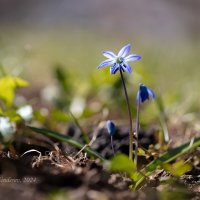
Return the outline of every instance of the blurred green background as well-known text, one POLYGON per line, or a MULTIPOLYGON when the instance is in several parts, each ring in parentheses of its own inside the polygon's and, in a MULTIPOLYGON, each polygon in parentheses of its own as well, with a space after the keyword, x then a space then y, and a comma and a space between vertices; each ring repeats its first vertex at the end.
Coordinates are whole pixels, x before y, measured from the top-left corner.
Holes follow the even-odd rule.
MULTIPOLYGON (((101 51, 110 50, 117 53, 121 47, 128 43, 132 45, 131 53, 142 55, 142 60, 132 63, 133 71, 131 75, 126 74, 128 88, 132 101, 134 101, 138 83, 142 82, 153 88, 156 94, 162 97, 167 112, 174 115, 192 112, 198 114, 200 110, 199 98, 200 54, 200 0, 151 0, 151 4, 148 0, 86 0, 82 1, 58 0, 1 0, 0 5, 0 64, 7 73, 23 77, 30 82, 29 90, 42 90, 50 85, 49 91, 53 92, 53 87, 60 87, 59 84, 66 93, 65 101, 71 102, 74 98, 80 104, 88 101, 91 109, 95 107, 94 112, 100 110, 104 107, 122 105, 124 98, 120 94, 121 88, 118 75, 109 75, 109 68, 101 70, 95 69, 104 58, 101 51), (56 79, 60 79, 62 83, 57 83, 56 79)), ((154 113, 155 108, 151 105, 146 112, 154 113)), ((125 105, 121 107, 126 109, 125 105)))

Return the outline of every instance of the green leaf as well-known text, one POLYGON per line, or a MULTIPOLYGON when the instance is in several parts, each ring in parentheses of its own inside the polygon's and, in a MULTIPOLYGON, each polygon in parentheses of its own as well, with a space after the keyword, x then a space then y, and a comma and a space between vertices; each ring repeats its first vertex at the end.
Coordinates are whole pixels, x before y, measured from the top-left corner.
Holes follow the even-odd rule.
POLYGON ((156 159, 151 162, 145 167, 139 172, 141 172, 140 177, 139 175, 137 182, 136 180, 135 188, 137 188, 142 181, 143 181, 145 177, 151 175, 156 169, 160 167, 164 164, 168 163, 172 161, 193 149, 198 148, 196 147, 200 146, 200 137, 198 137, 180 146, 170 150, 163 155, 157 159, 156 159), (141 175, 142 173, 143 175, 141 175), (145 176, 143 176, 144 174, 145 176))
MULTIPOLYGON (((28 126, 26 127, 30 128, 33 131, 49 137, 59 140, 59 141, 67 143, 79 149, 82 149, 85 145, 82 144, 78 142, 71 137, 69 136, 65 136, 56 132, 45 129, 39 128, 28 126)), ((88 153, 90 155, 100 159, 103 161, 106 161, 105 158, 103 158, 100 154, 88 147, 83 150, 88 153)))
POLYGON ((69 75, 66 70, 66 68, 64 71, 64 67, 58 64, 56 66, 55 64, 54 75, 63 91, 67 93, 71 91, 70 90, 71 85, 68 79, 69 79, 69 75))
POLYGON ((58 109, 54 109, 51 111, 51 117, 50 115, 51 119, 52 120, 58 122, 66 122, 70 120, 70 116, 66 115, 67 114, 58 109))
POLYGON ((0 98, 5 102, 7 106, 11 106, 13 104, 13 100, 15 95, 15 90, 20 87, 24 87, 28 86, 28 82, 18 77, 8 76, 6 76, 0 79, 0 98))
POLYGON ((13 109, 9 109, 8 111, 3 112, 3 115, 9 118, 11 121, 16 122, 21 120, 21 119, 20 115, 15 112, 17 111, 13 109))
POLYGON ((116 171, 125 172, 129 174, 129 175, 133 174, 136 170, 136 167, 133 161, 129 159, 129 157, 127 155, 123 154, 117 154, 117 156, 116 154, 110 162, 109 165, 110 165, 109 168, 111 171, 116 171))
POLYGON ((138 148, 138 156, 147 156, 146 151, 145 153, 144 149, 140 148, 138 148))
POLYGON ((179 177, 186 173, 186 172, 191 171, 192 167, 192 165, 188 163, 184 163, 186 162, 184 160, 180 160, 172 164, 171 165, 167 163, 162 165, 162 166, 166 171, 170 172, 173 176, 177 176, 179 177))

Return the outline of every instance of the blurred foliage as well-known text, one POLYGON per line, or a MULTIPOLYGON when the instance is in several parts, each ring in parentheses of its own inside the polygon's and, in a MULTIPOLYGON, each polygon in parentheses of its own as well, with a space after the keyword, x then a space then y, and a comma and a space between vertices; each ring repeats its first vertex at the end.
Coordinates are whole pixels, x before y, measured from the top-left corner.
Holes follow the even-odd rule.
POLYGON ((163 165, 163 167, 166 171, 170 172, 173 176, 177 176, 179 177, 186 173, 187 172, 192 170, 192 165, 188 163, 187 164, 184 160, 180 160, 172 164, 171 165, 167 163, 163 165))
MULTIPOLYGON (((164 165, 169 163, 169 162, 173 161, 177 158, 187 153, 193 149, 197 148, 200 144, 200 137, 198 137, 191 140, 191 141, 181 145, 175 148, 169 150, 162 155, 156 159, 155 159, 147 165, 141 170, 141 174, 137 177, 137 180, 135 184, 135 188, 137 188, 145 178, 145 176, 148 176, 152 174, 156 169, 160 168, 164 165)), ((172 169, 170 170, 173 171, 173 167, 176 167, 178 170, 178 167, 182 165, 182 161, 180 162, 179 162, 173 166, 168 165, 168 169, 172 169)), ((190 170, 191 168, 188 164, 185 169, 179 171, 176 175, 178 175, 185 172, 190 170)), ((175 173, 174 171, 173 173, 175 173)))
POLYGON ((17 88, 24 87, 28 86, 28 82, 18 77, 7 76, 0 78, 0 97, 4 102, 7 105, 5 106, 11 107, 13 105, 13 101, 15 96, 15 91, 17 88))
POLYGON ((131 161, 128 156, 124 154, 118 154, 116 155, 112 158, 112 160, 107 164, 107 168, 108 167, 110 171, 117 172, 125 172, 130 176, 134 173, 136 172, 136 167, 132 159, 131 161))
POLYGON ((53 72, 54 76, 57 81, 60 93, 60 97, 63 97, 61 98, 57 98, 56 101, 56 106, 61 109, 65 108, 69 108, 70 103, 72 99, 72 91, 74 90, 71 79, 70 80, 70 75, 66 69, 61 65, 58 64, 54 66, 54 68, 53 72))
MULTIPOLYGON (((194 140, 179 146, 173 149, 169 150, 162 155, 155 159, 147 165, 142 169, 138 171, 137 171, 135 166, 132 160, 129 159, 127 155, 119 154, 115 155, 111 161, 105 163, 108 168, 112 171, 125 172, 133 179, 134 183, 132 187, 137 188, 142 182, 145 178, 146 177, 150 176, 155 170, 159 169, 163 169, 171 173, 171 175, 176 176, 181 176, 187 172, 192 170, 192 165, 188 163, 187 163, 183 160, 179 160, 173 163, 169 163, 176 160, 175 159, 189 152, 190 150, 198 147, 200 143, 200 138, 195 138, 194 140)), ((145 156, 146 152, 140 149, 139 150, 140 155, 145 156)))
POLYGON ((64 200, 68 199, 68 195, 66 191, 62 189, 53 189, 52 192, 51 190, 47 196, 47 200, 64 200))
POLYGON ((181 200, 185 200, 192 199, 194 196, 194 194, 189 190, 187 188, 184 184, 181 184, 176 181, 170 180, 170 183, 164 183, 160 185, 161 191, 157 194, 159 194, 158 197, 160 200, 167 200, 172 199, 181 200))
MULTIPOLYGON (((10 143, 14 137, 16 132, 17 132, 17 123, 23 122, 27 121, 27 122, 31 120, 33 115, 32 107, 29 105, 22 106, 20 107, 16 106, 14 101, 16 97, 16 90, 23 87, 27 87, 28 86, 28 82, 23 79, 19 77, 8 75, 5 74, 7 73, 2 73, 0 80, 0 141, 4 144, 6 145, 10 143)), ((2 66, 0 66, 2 70, 2 72, 4 71, 2 66)))

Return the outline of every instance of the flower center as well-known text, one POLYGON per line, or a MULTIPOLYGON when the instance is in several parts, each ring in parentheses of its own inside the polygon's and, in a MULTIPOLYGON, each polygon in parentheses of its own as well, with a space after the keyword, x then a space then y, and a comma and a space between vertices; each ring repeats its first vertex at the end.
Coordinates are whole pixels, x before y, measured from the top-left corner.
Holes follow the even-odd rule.
POLYGON ((118 64, 120 64, 125 60, 121 57, 117 57, 116 62, 118 64))

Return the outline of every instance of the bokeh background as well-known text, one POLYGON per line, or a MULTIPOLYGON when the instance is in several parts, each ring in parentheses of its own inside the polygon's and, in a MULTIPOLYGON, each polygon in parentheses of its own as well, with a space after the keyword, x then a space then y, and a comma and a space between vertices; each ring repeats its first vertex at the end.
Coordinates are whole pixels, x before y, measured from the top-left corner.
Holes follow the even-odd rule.
MULTIPOLYGON (((120 105, 124 102, 123 96, 119 94, 121 90, 118 74, 114 76, 109 74, 109 67, 99 71, 95 68, 105 59, 100 52, 106 50, 111 50, 117 53, 120 48, 129 42, 132 46, 131 53, 142 55, 142 60, 132 63, 133 71, 131 75, 126 74, 129 93, 133 103, 138 85, 141 81, 154 89, 157 96, 161 96, 167 112, 174 115, 192 113, 199 115, 200 107, 199 77, 200 73, 200 0, 194 0, 86 0, 82 1, 74 0, 5 0, 0 0, 0 62, 2 73, 8 73, 22 77, 30 82, 29 90, 31 91, 35 88, 42 91, 46 88, 43 94, 46 98, 48 93, 52 93, 57 85, 57 79, 65 73, 64 87, 68 100, 76 105, 85 105, 85 102, 92 102, 89 107, 97 112, 105 106, 120 105)), ((150 107, 148 112, 154 113, 155 109, 150 107)))

